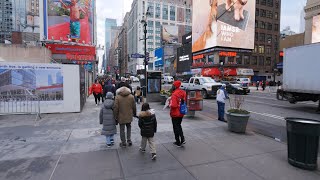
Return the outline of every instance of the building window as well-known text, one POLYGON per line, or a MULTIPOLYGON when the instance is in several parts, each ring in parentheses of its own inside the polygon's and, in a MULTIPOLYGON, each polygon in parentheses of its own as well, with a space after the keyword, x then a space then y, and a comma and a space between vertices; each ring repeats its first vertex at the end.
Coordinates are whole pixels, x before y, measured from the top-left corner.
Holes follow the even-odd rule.
POLYGON ((154 3, 152 2, 148 2, 148 6, 150 15, 149 16, 153 18, 154 16, 154 3))
POLYGON ((275 7, 278 8, 279 8, 279 0, 275 0, 275 7))
POLYGON ((273 14, 272 11, 267 11, 267 16, 265 17, 272 19, 273 18, 273 14))
POLYGON ((236 55, 236 63, 239 64, 243 64, 242 61, 242 55, 238 55, 237 57, 236 55))
POLYGON ((249 66, 250 62, 249 56, 244 56, 244 61, 247 66, 248 64, 249 66))
POLYGON ((274 31, 279 31, 279 26, 280 25, 276 24, 274 26, 274 31))
POLYGON ((268 30, 272 30, 272 23, 268 23, 267 28, 268 30))
POLYGON ((273 0, 267 0, 267 6, 272 7, 273 7, 273 0))
POLYGON ((170 19, 171 21, 175 21, 176 20, 175 15, 175 10, 176 12, 175 6, 170 6, 170 19))
POLYGON ((278 19, 278 13, 276 11, 274 14, 274 17, 277 21, 278 19))
POLYGON ((271 46, 266 46, 266 52, 267 54, 271 54, 271 46))
POLYGON ((269 66, 271 65, 271 57, 267 57, 266 60, 266 65, 269 66))
POLYGON ((260 54, 264 54, 265 53, 265 49, 264 45, 259 45, 259 52, 260 54))
POLYGON ((266 10, 262 9, 260 9, 260 16, 262 17, 266 17, 266 10))
POLYGON ((156 3, 155 15, 155 19, 156 18, 160 19, 161 9, 160 11, 161 7, 160 9, 160 4, 158 3, 156 3))
POLYGON ((255 26, 256 28, 259 27, 259 24, 257 20, 255 22, 255 26))
POLYGON ((257 65, 257 56, 252 56, 251 63, 253 65, 257 65))
POLYGON ((186 24, 185 29, 185 33, 188 33, 192 31, 192 26, 187 26, 186 24))
POLYGON ((256 0, 256 4, 259 4, 259 0, 256 0))
POLYGON ((162 15, 162 19, 167 20, 168 20, 168 5, 163 5, 162 10, 163 8, 162 15))
POLYGON ((255 45, 254 47, 254 51, 252 52, 257 53, 258 51, 258 45, 255 45))
POLYGON ((257 32, 255 32, 255 41, 258 41, 259 35, 259 33, 257 32))
POLYGON ((260 66, 264 66, 264 56, 259 56, 259 64, 260 66))
POLYGON ((260 22, 260 27, 261 29, 265 29, 265 22, 261 21, 260 22))
POLYGON ((266 36, 267 41, 269 44, 272 43, 272 35, 268 34, 267 33, 267 38, 266 36))
POLYGON ((266 0, 261 0, 261 5, 266 5, 266 0))
POLYGON ((260 9, 256 8, 256 16, 259 16, 259 10, 260 9))
POLYGON ((260 33, 259 39, 260 37, 259 41, 264 42, 265 42, 265 34, 264 33, 260 33))
POLYGON ((212 54, 208 56, 208 63, 214 63, 214 55, 212 54))
POLYGON ((191 23, 191 9, 186 9, 186 23, 191 23))

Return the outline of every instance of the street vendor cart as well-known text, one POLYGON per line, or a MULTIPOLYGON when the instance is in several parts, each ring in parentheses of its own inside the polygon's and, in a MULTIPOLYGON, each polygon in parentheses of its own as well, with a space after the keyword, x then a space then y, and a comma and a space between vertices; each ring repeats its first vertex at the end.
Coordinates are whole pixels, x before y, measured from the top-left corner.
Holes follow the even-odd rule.
POLYGON ((202 111, 203 107, 203 101, 202 90, 186 90, 187 96, 187 101, 188 113, 187 115, 194 118, 196 110, 197 111, 202 111))

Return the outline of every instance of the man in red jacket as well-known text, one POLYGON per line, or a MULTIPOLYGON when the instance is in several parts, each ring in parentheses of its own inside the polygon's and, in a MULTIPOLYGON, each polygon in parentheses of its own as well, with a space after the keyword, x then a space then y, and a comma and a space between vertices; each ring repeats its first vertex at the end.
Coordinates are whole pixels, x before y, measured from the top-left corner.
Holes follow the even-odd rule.
POLYGON ((183 131, 181 125, 182 120, 184 116, 184 115, 180 113, 180 106, 181 100, 185 100, 183 101, 186 102, 186 92, 180 89, 181 83, 181 81, 175 81, 173 84, 172 89, 172 93, 170 103, 170 115, 172 119, 173 129, 175 136, 176 143, 175 141, 173 144, 179 147, 181 147, 184 143, 185 145, 185 139, 183 133, 183 131))

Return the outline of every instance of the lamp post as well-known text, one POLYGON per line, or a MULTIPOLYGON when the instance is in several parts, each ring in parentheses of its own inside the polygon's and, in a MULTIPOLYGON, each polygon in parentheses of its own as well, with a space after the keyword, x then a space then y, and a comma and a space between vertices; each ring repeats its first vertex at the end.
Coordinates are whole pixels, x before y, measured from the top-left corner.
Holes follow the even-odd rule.
POLYGON ((144 73, 145 79, 145 89, 144 87, 145 102, 147 102, 147 97, 146 99, 147 91, 147 62, 148 64, 147 59, 147 46, 146 48, 147 41, 146 43, 147 39, 147 17, 150 13, 149 12, 149 8, 148 6, 144 19, 141 20, 142 25, 143 23, 144 29, 144 38, 141 40, 144 40, 144 63, 145 75, 144 73))

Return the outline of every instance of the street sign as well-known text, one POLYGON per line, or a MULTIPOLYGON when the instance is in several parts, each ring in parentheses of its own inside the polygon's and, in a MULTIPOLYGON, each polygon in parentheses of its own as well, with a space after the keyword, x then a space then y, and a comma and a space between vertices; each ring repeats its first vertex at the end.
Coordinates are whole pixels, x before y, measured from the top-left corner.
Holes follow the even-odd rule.
POLYGON ((131 58, 144 58, 144 55, 143 54, 135 53, 136 54, 131 54, 131 58))

